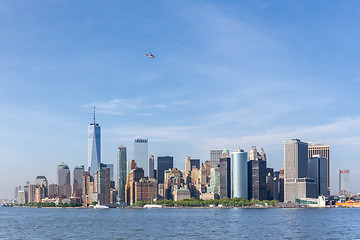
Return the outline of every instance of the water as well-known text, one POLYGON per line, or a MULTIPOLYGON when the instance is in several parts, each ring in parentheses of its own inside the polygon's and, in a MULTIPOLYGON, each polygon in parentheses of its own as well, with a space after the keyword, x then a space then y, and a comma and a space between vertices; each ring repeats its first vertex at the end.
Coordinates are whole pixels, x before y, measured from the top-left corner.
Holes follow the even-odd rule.
POLYGON ((329 209, 157 209, 114 209, 96 210, 92 209, 24 208, 0 208, 0 239, 343 239, 360 239, 360 208, 356 209, 335 208, 329 209))

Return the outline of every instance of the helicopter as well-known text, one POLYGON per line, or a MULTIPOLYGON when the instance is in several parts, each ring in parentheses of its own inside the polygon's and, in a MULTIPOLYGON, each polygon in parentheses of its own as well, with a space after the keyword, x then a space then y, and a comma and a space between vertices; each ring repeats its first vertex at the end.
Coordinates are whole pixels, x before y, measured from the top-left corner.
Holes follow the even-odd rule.
POLYGON ((155 57, 150 51, 149 54, 144 54, 144 56, 146 56, 150 58, 155 58, 155 57))

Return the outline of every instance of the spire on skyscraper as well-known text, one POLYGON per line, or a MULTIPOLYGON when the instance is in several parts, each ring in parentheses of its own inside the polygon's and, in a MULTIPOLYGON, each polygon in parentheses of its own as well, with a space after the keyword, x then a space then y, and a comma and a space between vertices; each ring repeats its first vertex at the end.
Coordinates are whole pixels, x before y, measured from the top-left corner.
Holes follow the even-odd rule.
POLYGON ((93 115, 94 124, 95 126, 95 103, 93 106, 93 114, 94 116, 93 115))

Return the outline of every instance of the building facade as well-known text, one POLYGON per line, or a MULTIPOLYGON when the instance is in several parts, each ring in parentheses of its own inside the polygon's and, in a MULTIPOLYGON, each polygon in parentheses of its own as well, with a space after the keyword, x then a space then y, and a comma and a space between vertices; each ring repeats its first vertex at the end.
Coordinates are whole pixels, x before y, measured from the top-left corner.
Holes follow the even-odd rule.
POLYGON ((76 166, 73 171, 73 175, 72 192, 72 196, 77 197, 81 197, 82 195, 82 177, 84 173, 84 165, 78 165, 80 166, 76 166))
POLYGON ((118 201, 121 202, 125 202, 125 189, 127 173, 127 156, 126 147, 122 146, 121 146, 119 147, 118 148, 118 172, 117 170, 118 178, 118 201))
POLYGON ((59 187, 60 191, 59 195, 62 195, 66 197, 70 197, 71 195, 70 175, 70 170, 68 166, 68 165, 63 162, 57 166, 57 184, 59 187))
POLYGON ((101 164, 101 129, 99 125, 95 121, 95 106, 94 108, 94 122, 89 125, 88 128, 88 170, 91 176, 94 176, 99 169, 98 170, 99 164, 100 162, 101 164))
POLYGON ((314 179, 316 184, 316 195, 319 196, 327 196, 329 195, 328 186, 328 165, 327 167, 328 162, 327 158, 325 158, 320 155, 314 155, 307 161, 309 161, 309 165, 308 170, 309 174, 308 175, 309 177, 314 179))
POLYGON ((328 175, 327 183, 327 187, 330 194, 330 146, 328 145, 324 145, 321 143, 309 143, 308 150, 308 158, 310 158, 314 156, 315 155, 320 155, 325 158, 327 159, 327 177, 328 175))
POLYGON ((150 155, 149 158, 149 165, 148 163, 149 167, 149 178, 155 178, 154 169, 154 155, 150 155))
POLYGON ((220 198, 231 198, 231 158, 228 157, 224 157, 220 159, 220 198))
POLYGON ((247 168, 247 152, 241 149, 239 149, 231 153, 231 185, 232 183, 231 192, 231 197, 234 198, 248 198, 248 176, 247 178, 248 173, 247 168))
POLYGON ((172 169, 173 167, 173 157, 169 156, 159 156, 157 159, 157 174, 158 174, 156 178, 158 183, 164 183, 164 171, 167 170, 172 169))
POLYGON ((149 174, 148 161, 148 139, 135 139, 134 146, 134 160, 136 161, 137 165, 139 168, 143 168, 145 176, 148 176, 149 174))

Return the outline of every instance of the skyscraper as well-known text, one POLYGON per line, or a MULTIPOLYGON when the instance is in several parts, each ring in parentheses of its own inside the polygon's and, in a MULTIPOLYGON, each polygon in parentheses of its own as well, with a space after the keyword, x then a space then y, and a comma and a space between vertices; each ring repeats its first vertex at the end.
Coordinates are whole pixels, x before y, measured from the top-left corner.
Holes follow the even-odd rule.
POLYGON ((284 142, 284 202, 294 202, 298 198, 307 198, 316 197, 316 184, 313 178, 308 178, 308 144, 300 141, 299 139, 292 139, 292 140, 284 142))
POLYGON ((94 119, 93 117, 94 122, 89 125, 88 128, 88 165, 89 171, 91 176, 94 176, 99 169, 99 163, 101 163, 101 147, 100 126, 95 121, 95 105, 94 108, 94 119))
POLYGON ((329 193, 330 191, 330 146, 328 145, 324 145, 321 143, 309 143, 308 150, 308 158, 314 157, 312 156, 315 155, 320 155, 325 158, 327 159, 327 186, 329 193))
POLYGON ((328 183, 327 172, 328 169, 327 164, 328 163, 327 159, 323 157, 320 155, 314 155, 308 160, 309 162, 309 168, 308 166, 309 177, 314 178, 315 182, 316 182, 317 188, 316 194, 319 196, 323 195, 324 196, 330 195, 329 194, 327 184, 328 183))
POLYGON ((224 148, 220 161, 219 168, 220 166, 220 198, 231 198, 231 158, 229 158, 228 151, 224 148))
MULTIPOLYGON (((210 160, 212 163, 213 168, 214 166, 218 166, 220 163, 220 159, 224 150, 218 149, 214 149, 216 150, 210 150, 210 160)), ((229 150, 226 150, 225 146, 224 148, 227 152, 228 156, 229 154, 229 150)))
POLYGON ((154 155, 150 155, 149 158, 149 179, 151 178, 155 178, 154 171, 154 155))
POLYGON ((73 180, 72 191, 72 195, 76 197, 81 197, 82 195, 81 190, 82 192, 82 177, 84 173, 84 165, 78 165, 80 166, 76 166, 73 171, 73 180))
POLYGON ((135 139, 134 146, 134 159, 136 162, 138 167, 141 168, 139 167, 143 168, 145 176, 149 176, 148 165, 148 139, 135 139))
POLYGON ((231 153, 231 185, 232 183, 231 196, 233 198, 248 198, 248 192, 247 161, 247 152, 244 152, 244 150, 240 149, 231 153))
POLYGON ((100 162, 99 166, 98 177, 98 188, 97 186, 98 194, 98 198, 102 204, 106 204, 110 203, 110 168, 107 167, 106 164, 101 164, 100 162))
POLYGON ((126 148, 127 147, 122 146, 118 147, 118 198, 119 202, 125 202, 125 189, 127 173, 126 169, 127 167, 127 159, 126 148))
POLYGON ((57 166, 57 184, 60 190, 60 194, 66 196, 66 197, 70 197, 71 193, 70 176, 70 171, 68 165, 63 162, 57 166))
POLYGON ((167 170, 172 169, 173 167, 173 157, 167 156, 159 156, 157 159, 157 171, 158 175, 157 177, 158 183, 164 183, 164 171, 167 170))

